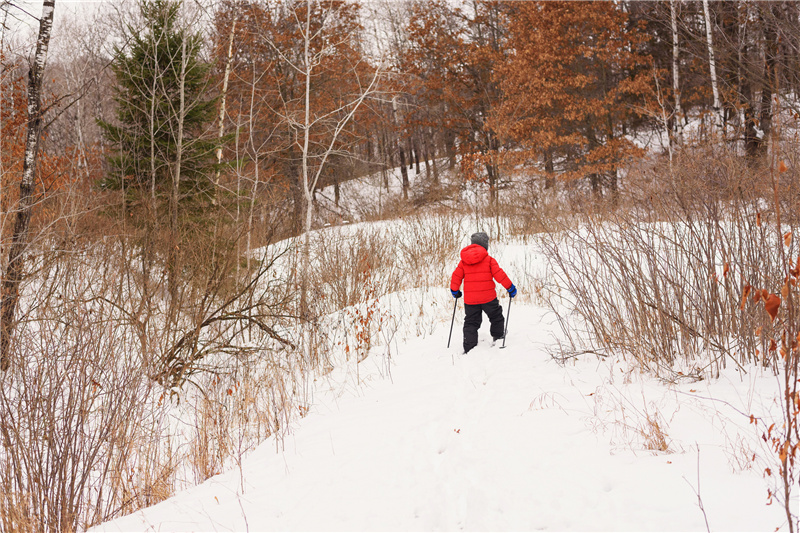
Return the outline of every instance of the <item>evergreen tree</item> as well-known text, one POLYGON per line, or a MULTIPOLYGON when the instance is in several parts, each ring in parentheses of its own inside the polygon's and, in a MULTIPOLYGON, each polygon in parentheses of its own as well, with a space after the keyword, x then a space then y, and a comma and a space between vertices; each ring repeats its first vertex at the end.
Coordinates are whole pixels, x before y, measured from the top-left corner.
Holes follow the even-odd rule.
POLYGON ((161 191, 169 191, 174 181, 179 179, 181 196, 210 190, 212 183, 208 178, 217 142, 212 135, 204 135, 214 118, 215 99, 205 99, 211 65, 200 60, 199 55, 202 42, 201 36, 178 26, 178 15, 181 4, 170 0, 144 0, 139 4, 145 31, 128 26, 127 45, 117 48, 112 66, 117 84, 114 90, 114 99, 117 104, 117 124, 99 122, 106 136, 117 152, 109 158, 113 171, 105 186, 115 188, 133 186, 144 193, 148 188, 154 200, 161 191))

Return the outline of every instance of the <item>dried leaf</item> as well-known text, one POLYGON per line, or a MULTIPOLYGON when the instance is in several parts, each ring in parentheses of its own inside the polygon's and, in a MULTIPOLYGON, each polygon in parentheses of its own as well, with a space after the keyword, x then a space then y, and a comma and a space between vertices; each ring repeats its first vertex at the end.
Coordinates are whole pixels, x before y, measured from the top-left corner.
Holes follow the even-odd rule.
POLYGON ((785 161, 781 160, 779 163, 778 168, 779 172, 781 172, 782 173, 787 171, 788 169, 787 165, 786 165, 785 161))
POLYGON ((723 277, 727 277, 730 267, 728 262, 726 262, 724 263, 723 272, 723 277))
POLYGON ((790 232, 786 232, 783 236, 784 245, 787 247, 790 246, 792 239, 792 233, 790 232))
POLYGON ((742 294, 741 304, 740 305, 740 309, 744 309, 747 299, 753 287, 749 285, 749 284, 744 286, 742 294))
POLYGON ((779 308, 781 304, 781 298, 774 294, 769 294, 765 301, 765 309, 770 316, 773 322, 777 316, 779 308))
POLYGON ((788 283, 785 283, 782 287, 781 292, 781 296, 784 300, 785 299, 788 297, 789 289, 788 283))
POLYGON ((774 339, 771 339, 770 341, 769 352, 773 352, 777 350, 777 345, 774 339))
POLYGON ((759 211, 756 215, 756 223, 759 228, 761 225, 761 214, 759 211))

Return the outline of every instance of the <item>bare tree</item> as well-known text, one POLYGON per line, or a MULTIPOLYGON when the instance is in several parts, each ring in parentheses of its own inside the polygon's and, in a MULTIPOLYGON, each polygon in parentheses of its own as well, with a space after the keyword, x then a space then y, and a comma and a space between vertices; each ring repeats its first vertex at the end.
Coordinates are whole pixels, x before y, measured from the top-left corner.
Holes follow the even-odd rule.
POLYGON ((675 103, 674 118, 675 122, 676 142, 679 146, 683 144, 683 114, 681 106, 680 74, 679 71, 679 39, 677 19, 677 8, 676 3, 680 0, 670 0, 671 22, 672 38, 673 36, 672 55, 673 89, 675 103))
POLYGON ((30 67, 28 79, 28 121, 23 172, 20 183, 20 194, 19 205, 10 248, 8 252, 7 270, 0 294, 0 370, 6 371, 10 367, 9 348, 19 293, 19 286, 23 278, 24 252, 28 244, 29 226, 33 208, 36 169, 43 122, 41 103, 41 94, 43 78, 54 15, 55 0, 44 0, 34 60, 30 67))
POLYGON ((223 78, 222 92, 220 98, 220 105, 218 121, 219 122, 218 133, 218 145, 216 153, 217 168, 215 172, 213 198, 214 206, 219 202, 217 198, 220 180, 220 168, 223 153, 222 142, 224 135, 225 128, 226 102, 228 86, 231 73, 233 56, 233 49, 237 18, 235 13, 231 23, 229 36, 226 63, 223 78))
POLYGON ((709 5, 708 0, 703 0, 704 15, 706 31, 706 36, 709 59, 709 65, 713 96, 713 106, 715 125, 719 132, 723 132, 722 108, 718 86, 717 69, 714 50, 713 35, 711 22, 709 5))
MULTIPOLYGON (((305 19, 300 26, 303 50, 299 61, 291 59, 279 51, 282 59, 304 80, 303 91, 303 102, 300 109, 303 118, 299 121, 287 107, 283 117, 297 134, 295 143, 301 154, 301 181, 305 207, 304 235, 301 270, 300 317, 308 320, 308 271, 310 267, 310 240, 314 210, 313 195, 329 159, 340 147, 340 136, 365 100, 376 92, 378 81, 383 72, 382 60, 366 71, 371 71, 366 79, 362 79, 366 59, 362 57, 359 62, 350 66, 349 75, 354 78, 357 91, 348 99, 341 100, 335 109, 316 109, 312 100, 312 81, 324 60, 334 54, 339 43, 326 35, 330 22, 335 20, 336 9, 342 9, 345 4, 325 3, 315 0, 306 0, 305 19), (312 144, 312 133, 324 132, 322 136, 323 141, 312 144), (312 15, 317 8, 321 19, 312 26, 312 15)), ((345 40, 353 36, 338 36, 345 40)))

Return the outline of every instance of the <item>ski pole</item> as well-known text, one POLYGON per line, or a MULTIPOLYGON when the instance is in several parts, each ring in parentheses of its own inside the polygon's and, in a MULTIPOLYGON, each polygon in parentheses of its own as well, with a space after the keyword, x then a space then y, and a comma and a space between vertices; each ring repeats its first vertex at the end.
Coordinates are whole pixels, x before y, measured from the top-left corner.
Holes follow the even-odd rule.
POLYGON ((510 313, 511 301, 514 299, 512 298, 509 299, 509 304, 506 316, 505 327, 503 339, 503 343, 501 347, 501 349, 506 347, 505 344, 508 326, 508 322, 510 318, 510 313))
POLYGON ((450 334, 449 333, 447 348, 449 349, 452 333, 453 326, 454 324, 454 320, 456 312, 457 304, 458 299, 456 298, 454 302, 454 307, 453 316, 451 321, 450 334))

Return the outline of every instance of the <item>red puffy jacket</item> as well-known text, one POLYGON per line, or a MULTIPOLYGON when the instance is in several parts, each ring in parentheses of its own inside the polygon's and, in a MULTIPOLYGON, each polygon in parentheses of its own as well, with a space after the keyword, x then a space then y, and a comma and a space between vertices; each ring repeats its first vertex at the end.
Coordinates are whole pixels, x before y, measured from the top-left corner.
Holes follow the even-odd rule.
POLYGON ((451 284, 451 290, 458 291, 463 280, 464 284, 463 294, 464 298, 464 303, 470 305, 477 305, 487 303, 497 298, 494 279, 507 289, 513 284, 506 274, 499 266, 496 260, 490 256, 485 248, 478 244, 473 244, 461 250, 461 260, 452 275, 451 284))

